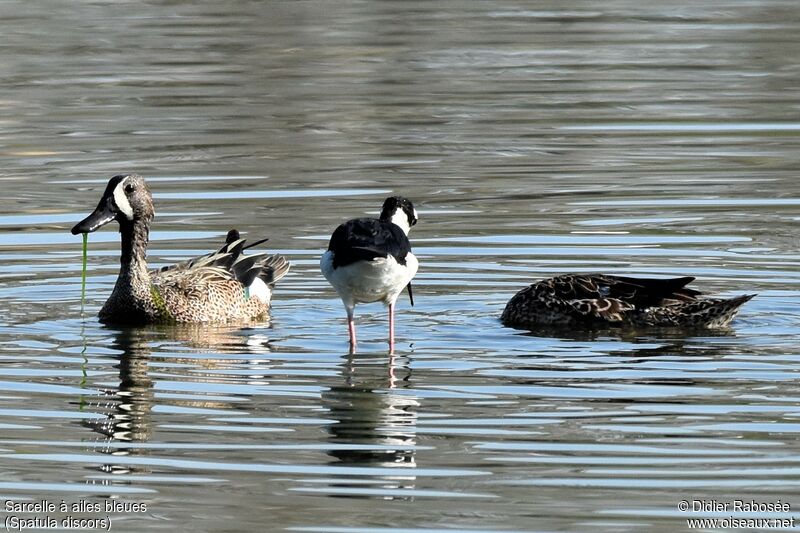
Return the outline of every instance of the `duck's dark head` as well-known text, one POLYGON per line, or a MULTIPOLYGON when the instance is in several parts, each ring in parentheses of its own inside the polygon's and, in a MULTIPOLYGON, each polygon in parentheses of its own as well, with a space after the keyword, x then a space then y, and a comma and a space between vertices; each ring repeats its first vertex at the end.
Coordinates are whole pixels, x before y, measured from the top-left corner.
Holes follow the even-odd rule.
POLYGON ((87 217, 73 227, 71 231, 74 236, 80 233, 91 233, 114 220, 118 221, 121 225, 132 224, 138 221, 148 221, 154 216, 154 210, 151 193, 145 181, 141 176, 134 174, 121 174, 111 178, 95 210, 87 217))
POLYGON ((393 196, 385 199, 380 216, 380 220, 393 223, 400 227, 407 235, 409 233, 411 226, 415 225, 418 220, 417 213, 411 201, 405 197, 399 196, 393 196))
POLYGON ((241 238, 240 233, 236 228, 229 230, 226 236, 226 241, 225 239, 226 244, 231 244, 237 241, 241 238))

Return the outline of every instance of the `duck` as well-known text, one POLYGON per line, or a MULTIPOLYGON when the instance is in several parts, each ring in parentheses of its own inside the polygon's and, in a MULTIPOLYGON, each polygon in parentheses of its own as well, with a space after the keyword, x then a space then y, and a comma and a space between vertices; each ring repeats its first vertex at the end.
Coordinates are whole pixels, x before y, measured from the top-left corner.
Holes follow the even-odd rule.
POLYGON ((567 274, 536 282, 520 290, 507 302, 500 319, 505 326, 530 330, 541 327, 613 327, 618 326, 717 329, 728 327, 742 305, 753 298, 756 294, 746 294, 730 298, 718 298, 704 297, 700 291, 687 287, 695 278, 690 276, 666 279, 629 277, 601 274, 567 274))
POLYGON ((346 310, 349 337, 350 353, 355 353, 357 342, 354 318, 355 305, 359 303, 381 302, 388 307, 389 321, 388 341, 390 354, 394 354, 395 342, 395 304, 403 290, 407 289, 412 307, 414 303, 411 282, 418 270, 419 263, 412 251, 408 235, 410 230, 418 221, 417 211, 410 200, 402 196, 387 197, 382 206, 379 218, 358 218, 349 220, 339 225, 332 234, 328 247, 321 257, 320 266, 323 275, 340 297, 346 310))
POLYGON ((121 238, 120 271, 111 294, 99 312, 100 322, 109 324, 186 323, 224 323, 260 321, 268 318, 274 285, 287 274, 291 264, 281 255, 256 254, 244 255, 242 250, 249 248, 236 230, 231 230, 221 248, 208 254, 184 262, 154 270, 148 268, 146 257, 150 227, 155 214, 151 191, 144 178, 137 174, 118 174, 110 179, 95 210, 71 229, 73 235, 93 232, 114 221, 118 221, 121 238))

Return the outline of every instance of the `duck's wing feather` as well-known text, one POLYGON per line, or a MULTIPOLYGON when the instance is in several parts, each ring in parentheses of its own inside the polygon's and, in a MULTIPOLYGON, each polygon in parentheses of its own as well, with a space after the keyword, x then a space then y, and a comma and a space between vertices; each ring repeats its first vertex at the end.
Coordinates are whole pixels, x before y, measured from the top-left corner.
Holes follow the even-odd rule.
POLYGON ((336 228, 330 240, 328 248, 333 254, 333 267, 336 268, 364 260, 368 261, 380 257, 387 257, 391 255, 400 264, 406 264, 406 258, 412 249, 410 243, 404 232, 395 224, 374 219, 363 218, 347 221, 336 228))
POLYGON ((262 263, 259 278, 270 287, 273 287, 276 282, 284 277, 289 272, 290 264, 282 255, 275 254, 266 257, 262 263))
POLYGON ((615 276, 600 274, 592 274, 582 275, 578 274, 555 277, 541 282, 552 290, 553 296, 565 300, 610 299, 614 299, 639 309, 655 306, 667 305, 673 302, 683 302, 694 301, 701 292, 685 287, 695 278, 687 277, 664 279, 642 278, 615 276))
POLYGON ((586 275, 569 275, 552 278, 542 282, 550 291, 552 295, 572 308, 573 312, 581 316, 594 318, 609 322, 621 322, 629 313, 655 307, 668 307, 683 303, 696 301, 701 292, 685 287, 695 278, 687 277, 664 279, 627 277, 599 274, 588 274, 586 275))
POLYGON ((268 239, 262 239, 246 247, 246 240, 239 238, 239 232, 232 229, 228 234, 225 242, 219 250, 179 263, 164 267, 152 273, 153 282, 179 287, 199 286, 236 280, 244 287, 249 287, 256 278, 261 278, 266 284, 273 284, 288 272, 290 265, 288 261, 279 255, 259 254, 245 256, 242 252, 246 249, 266 241, 268 239))
POLYGON ((229 239, 216 251, 196 257, 171 265, 161 267, 157 272, 178 271, 186 271, 195 268, 210 266, 217 266, 224 269, 228 269, 236 260, 242 252, 245 243, 245 239, 230 240, 230 231, 229 233, 229 239))
POLYGON ((260 254, 258 255, 242 256, 231 266, 230 270, 243 286, 249 287, 259 275, 261 271, 263 261, 266 257, 266 254, 260 254))

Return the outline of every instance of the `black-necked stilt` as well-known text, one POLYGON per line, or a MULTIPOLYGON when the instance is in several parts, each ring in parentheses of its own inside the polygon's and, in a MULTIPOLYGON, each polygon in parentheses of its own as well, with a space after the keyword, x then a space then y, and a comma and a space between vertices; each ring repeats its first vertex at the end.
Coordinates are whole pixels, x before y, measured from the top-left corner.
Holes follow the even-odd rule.
POLYGON ((411 282, 418 269, 418 261, 411 251, 411 246, 407 235, 410 229, 417 221, 417 214, 410 200, 400 196, 386 198, 379 219, 361 218, 349 220, 337 227, 330 240, 328 249, 322 256, 320 265, 323 275, 338 293, 346 308, 351 351, 355 352, 356 338, 353 314, 356 303, 382 302, 389 307, 389 351, 394 352, 394 304, 406 286, 413 306, 411 282))

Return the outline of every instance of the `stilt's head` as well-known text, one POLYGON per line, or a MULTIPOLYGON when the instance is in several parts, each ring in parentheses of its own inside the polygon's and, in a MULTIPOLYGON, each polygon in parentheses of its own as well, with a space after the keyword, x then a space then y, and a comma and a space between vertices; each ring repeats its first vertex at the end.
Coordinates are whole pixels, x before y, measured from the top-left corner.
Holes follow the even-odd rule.
POLYGON ((111 178, 95 210, 87 217, 72 228, 72 234, 87 233, 93 232, 116 219, 121 224, 131 224, 138 220, 150 220, 154 214, 154 209, 150 190, 142 177, 135 174, 122 174, 111 178))
POLYGON ((401 228, 405 234, 409 233, 411 226, 415 225, 418 220, 417 213, 411 201, 405 197, 399 196, 395 196, 385 199, 380 216, 380 221, 392 222, 401 228))

